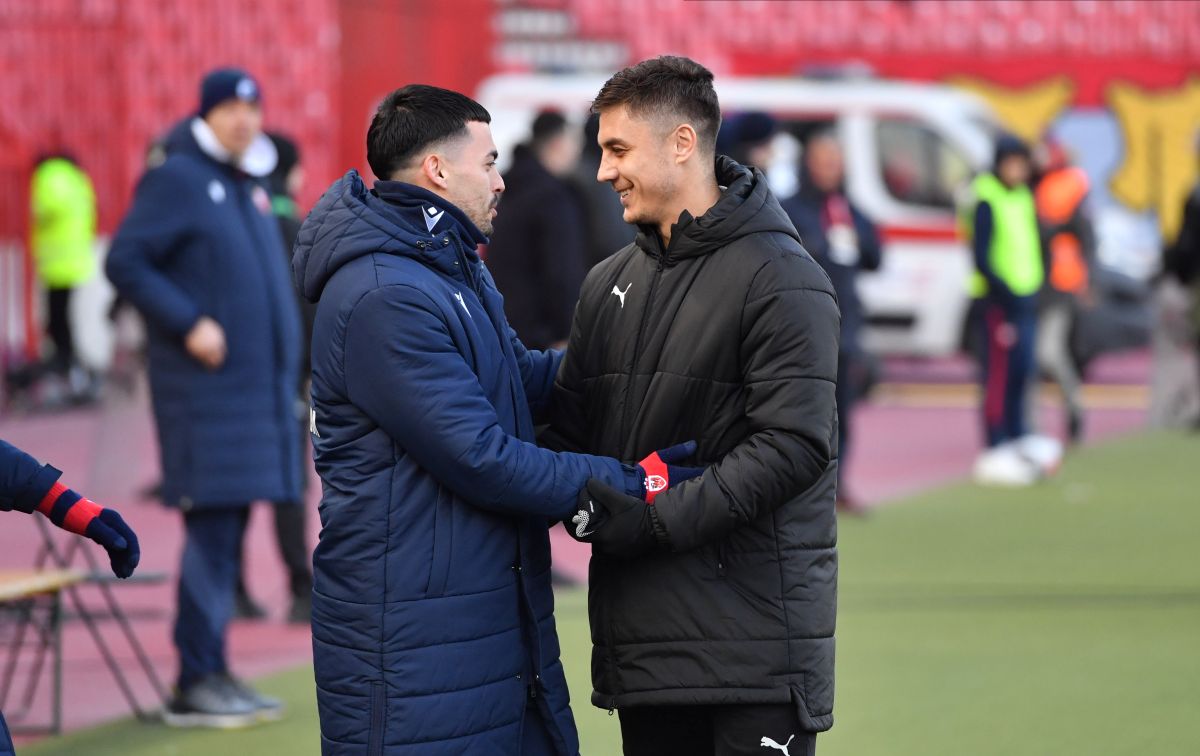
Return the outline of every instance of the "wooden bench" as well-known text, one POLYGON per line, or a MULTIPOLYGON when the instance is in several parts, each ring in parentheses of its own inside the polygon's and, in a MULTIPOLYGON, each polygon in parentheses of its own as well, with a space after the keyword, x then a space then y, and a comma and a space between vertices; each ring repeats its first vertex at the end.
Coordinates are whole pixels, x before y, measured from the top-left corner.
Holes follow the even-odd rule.
POLYGON ((62 614, 61 593, 87 579, 86 573, 71 569, 25 570, 0 570, 0 622, 14 618, 15 629, 9 644, 8 655, 0 681, 0 708, 4 710, 16 671, 17 663, 28 630, 32 627, 36 635, 34 642, 35 658, 25 689, 20 710, 7 712, 10 722, 23 720, 30 711, 47 653, 52 658, 51 720, 47 726, 17 725, 10 728, 15 732, 41 732, 60 733, 62 726, 62 614))

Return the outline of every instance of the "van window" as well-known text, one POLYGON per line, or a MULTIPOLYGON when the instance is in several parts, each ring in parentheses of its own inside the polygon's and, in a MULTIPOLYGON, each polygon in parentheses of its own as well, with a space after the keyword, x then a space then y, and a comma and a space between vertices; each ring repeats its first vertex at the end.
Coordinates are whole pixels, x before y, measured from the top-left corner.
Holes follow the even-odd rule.
POLYGON ((925 125, 916 121, 897 119, 883 119, 875 126, 882 180, 890 195, 902 203, 953 210, 956 190, 971 177, 970 165, 964 156, 937 133, 925 125))

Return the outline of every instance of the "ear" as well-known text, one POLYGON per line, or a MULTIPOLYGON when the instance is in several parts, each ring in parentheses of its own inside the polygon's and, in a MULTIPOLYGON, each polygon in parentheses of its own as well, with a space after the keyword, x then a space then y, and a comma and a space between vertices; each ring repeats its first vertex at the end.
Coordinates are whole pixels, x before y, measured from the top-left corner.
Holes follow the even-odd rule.
POLYGON ((698 134, 690 124, 684 123, 676 127, 672 135, 672 146, 674 161, 678 164, 688 161, 698 149, 698 134))
POLYGON ((433 186, 445 190, 448 186, 445 162, 440 155, 433 153, 424 158, 421 164, 421 172, 425 179, 433 186))

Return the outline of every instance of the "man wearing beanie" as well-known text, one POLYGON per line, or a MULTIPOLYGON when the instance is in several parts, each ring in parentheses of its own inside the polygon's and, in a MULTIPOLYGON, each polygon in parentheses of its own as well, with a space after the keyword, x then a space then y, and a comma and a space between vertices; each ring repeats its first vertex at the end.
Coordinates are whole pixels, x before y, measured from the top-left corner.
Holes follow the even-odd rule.
POLYGON ((163 717, 172 726, 240 727, 282 715, 281 703, 258 694, 229 673, 225 650, 226 629, 233 613, 241 537, 250 501, 297 502, 300 494, 301 466, 295 395, 301 329, 294 296, 280 252, 282 241, 262 179, 276 166, 276 150, 262 132, 261 94, 257 82, 243 70, 219 69, 203 78, 198 113, 175 126, 165 141, 166 161, 145 173, 109 251, 106 272, 119 293, 140 310, 147 322, 149 377, 161 456, 163 502, 182 513, 186 537, 180 568, 174 640, 181 660, 177 691, 163 717))

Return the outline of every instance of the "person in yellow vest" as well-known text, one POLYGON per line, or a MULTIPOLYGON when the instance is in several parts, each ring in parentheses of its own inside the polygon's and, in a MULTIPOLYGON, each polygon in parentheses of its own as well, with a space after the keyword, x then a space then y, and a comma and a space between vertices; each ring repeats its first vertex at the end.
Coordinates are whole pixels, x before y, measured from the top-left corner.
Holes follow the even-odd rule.
POLYGON ((30 191, 31 212, 31 247, 38 275, 47 293, 47 333, 54 347, 54 355, 44 367, 44 371, 59 374, 70 381, 71 392, 76 398, 86 390, 87 373, 78 369, 69 311, 73 291, 93 277, 96 266, 93 248, 96 232, 96 201, 90 178, 71 156, 59 153, 39 159, 33 172, 30 191))
POLYGON ((1071 164, 1065 148, 1057 141, 1048 138, 1038 150, 1037 159, 1042 175, 1036 185, 1035 200, 1048 259, 1047 275, 1038 316, 1036 365, 1055 381, 1062 393, 1067 413, 1067 437, 1072 444, 1081 441, 1083 428, 1082 383, 1070 347, 1071 335, 1080 310, 1090 306, 1089 267, 1095 256, 1095 234, 1084 204, 1089 189, 1088 177, 1082 169, 1071 164))
POLYGON ((1030 485, 1056 465, 1061 452, 1041 437, 1032 436, 1027 426, 1026 403, 1035 368, 1034 353, 1037 318, 1036 302, 1046 274, 1033 195, 1028 184, 1031 174, 1031 152, 1027 145, 1012 135, 1002 135, 997 141, 993 169, 978 176, 972 185, 974 204, 968 226, 975 267, 971 288, 983 333, 981 353, 984 427, 987 447, 975 463, 974 474, 980 483, 1000 485, 1030 485))

